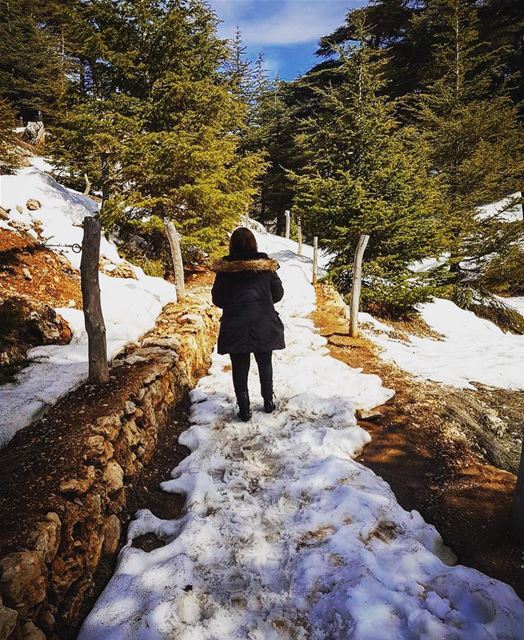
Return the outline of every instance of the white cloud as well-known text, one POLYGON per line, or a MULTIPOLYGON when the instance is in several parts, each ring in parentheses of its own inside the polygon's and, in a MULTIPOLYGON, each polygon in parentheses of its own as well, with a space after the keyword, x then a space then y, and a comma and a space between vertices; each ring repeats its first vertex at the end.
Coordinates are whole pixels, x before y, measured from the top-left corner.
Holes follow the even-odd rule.
POLYGON ((234 35, 236 24, 240 25, 244 43, 248 45, 267 46, 282 46, 317 41, 321 36, 329 34, 343 23, 346 12, 351 8, 363 4, 362 0, 211 0, 211 5, 224 22, 219 28, 219 36, 230 38, 234 35))

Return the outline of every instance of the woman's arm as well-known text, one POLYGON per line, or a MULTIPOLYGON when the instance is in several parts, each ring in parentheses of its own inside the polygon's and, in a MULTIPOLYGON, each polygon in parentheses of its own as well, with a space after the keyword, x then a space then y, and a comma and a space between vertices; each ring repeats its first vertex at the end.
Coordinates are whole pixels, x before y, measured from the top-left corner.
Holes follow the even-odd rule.
POLYGON ((271 277, 271 283, 270 281, 272 299, 274 303, 281 301, 284 295, 284 291, 282 283, 278 275, 274 272, 272 272, 271 277))
POLYGON ((223 273, 217 273, 215 279, 212 289, 212 301, 214 305, 220 308, 223 308, 224 300, 224 288, 223 273))

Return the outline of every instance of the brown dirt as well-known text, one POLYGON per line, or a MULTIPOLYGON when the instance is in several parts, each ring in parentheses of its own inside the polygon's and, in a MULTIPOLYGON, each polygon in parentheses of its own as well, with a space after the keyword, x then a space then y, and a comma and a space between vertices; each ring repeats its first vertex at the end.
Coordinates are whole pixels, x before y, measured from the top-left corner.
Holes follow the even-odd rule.
POLYGON ((46 248, 28 234, 12 232, 4 229, 0 229, 0 297, 17 296, 27 296, 54 307, 69 307, 82 308, 79 272, 74 268, 66 258, 46 248), (29 271, 31 279, 27 279, 23 272, 24 268, 29 271))
MULTIPOLYGON (((434 524, 444 539, 457 555, 459 563, 473 567, 514 587, 519 596, 524 598, 523 544, 512 539, 510 532, 512 497, 516 480, 513 474, 488 464, 466 428, 462 429, 460 422, 446 420, 446 410, 460 402, 460 394, 439 385, 417 381, 396 367, 381 360, 374 345, 364 338, 352 338, 348 336, 347 323, 332 289, 320 284, 317 288, 317 310, 313 315, 316 326, 327 339, 331 355, 353 367, 361 367, 365 372, 379 375, 386 386, 396 391, 394 398, 378 409, 383 415, 375 420, 358 422, 372 435, 372 442, 365 447, 359 460, 387 481, 395 493, 400 504, 407 510, 417 509, 428 522, 434 524)), ((402 330, 411 330, 407 325, 402 330)))

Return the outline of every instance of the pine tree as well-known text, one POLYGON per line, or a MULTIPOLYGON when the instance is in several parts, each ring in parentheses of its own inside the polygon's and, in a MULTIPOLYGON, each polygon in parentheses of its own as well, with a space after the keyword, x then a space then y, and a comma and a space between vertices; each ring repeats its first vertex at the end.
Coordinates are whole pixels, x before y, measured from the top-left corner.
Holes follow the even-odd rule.
POLYGON ((36 20, 36 3, 32 0, 1 0, 0 5, 0 97, 12 104, 18 114, 27 120, 35 120, 39 112, 52 118, 64 89, 65 78, 55 43, 46 30, 39 27, 36 20))
POLYGON ((20 156, 15 152, 16 138, 14 131, 15 123, 15 115, 10 105, 5 101, 0 99, 0 173, 9 173, 20 164, 20 156))
MULTIPOLYGON (((465 0, 431 0, 422 19, 433 23, 439 34, 434 53, 435 80, 424 93, 415 96, 418 124, 430 151, 433 168, 440 176, 448 203, 449 216, 447 223, 452 270, 458 275, 460 271, 460 263, 466 258, 477 263, 481 257, 494 251, 493 239, 499 238, 508 243, 507 229, 502 230, 500 220, 482 221, 476 213, 476 206, 498 200, 520 188, 524 165, 522 158, 524 146, 523 130, 518 121, 516 108, 505 94, 492 95, 494 69, 498 63, 478 35, 478 18, 475 8, 465 0)), ((520 236, 520 230, 515 226, 515 242, 520 236)))
POLYGON ((111 197, 103 211, 106 226, 136 227, 156 238, 163 236, 162 218, 172 217, 183 235, 185 246, 214 252, 226 236, 226 232, 239 220, 255 191, 255 180, 263 166, 259 154, 239 153, 240 135, 244 128, 247 107, 231 89, 228 79, 221 72, 227 53, 224 43, 216 37, 216 19, 205 3, 198 0, 192 2, 145 0, 139 4, 124 2, 104 6, 105 20, 114 26, 103 29, 101 50, 106 66, 99 82, 70 99, 68 116, 56 131, 55 153, 58 163, 73 170, 78 179, 87 171, 95 186, 101 186, 100 153, 111 154, 111 197))
POLYGON ((429 292, 426 287, 418 286, 415 276, 407 268, 412 261, 438 253, 441 248, 439 190, 435 179, 430 176, 426 148, 417 141, 410 130, 400 130, 392 115, 393 107, 382 95, 384 60, 370 42, 365 21, 365 12, 357 10, 351 13, 352 21, 357 27, 358 44, 346 46, 340 50, 342 78, 336 87, 320 89, 321 105, 318 115, 310 117, 300 141, 309 155, 309 169, 298 176, 294 210, 302 215, 309 235, 318 235, 322 243, 334 256, 331 267, 334 278, 343 292, 349 291, 354 248, 359 235, 365 233, 371 236, 366 256, 364 297, 368 304, 375 304, 395 314, 407 312, 417 302, 426 298, 429 292))

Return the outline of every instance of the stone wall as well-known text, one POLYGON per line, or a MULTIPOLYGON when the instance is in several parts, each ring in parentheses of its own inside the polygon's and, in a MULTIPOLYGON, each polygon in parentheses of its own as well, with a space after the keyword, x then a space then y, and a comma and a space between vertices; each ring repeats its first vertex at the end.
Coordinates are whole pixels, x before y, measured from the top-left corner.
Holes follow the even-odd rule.
POLYGON ((123 514, 143 468, 152 458, 160 431, 166 427, 170 410, 205 371, 216 337, 217 315, 204 294, 192 292, 184 305, 167 305, 154 328, 137 344, 129 347, 112 364, 110 384, 102 388, 86 385, 70 393, 41 420, 22 430, 0 454, 0 577, 0 639, 32 640, 73 638, 94 594, 97 572, 104 560, 115 555, 120 547, 123 514))

